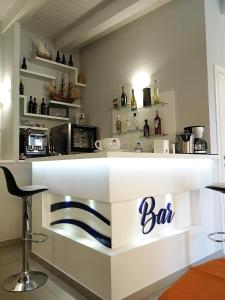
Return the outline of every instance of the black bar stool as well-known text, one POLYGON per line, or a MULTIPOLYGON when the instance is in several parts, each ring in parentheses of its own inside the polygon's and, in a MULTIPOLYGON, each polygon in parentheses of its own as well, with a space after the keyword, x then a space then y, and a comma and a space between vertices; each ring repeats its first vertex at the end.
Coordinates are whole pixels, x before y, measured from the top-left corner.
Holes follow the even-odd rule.
MULTIPOLYGON (((215 242, 220 242, 218 243, 225 242, 225 232, 219 231, 218 232, 214 232, 209 234, 208 237, 211 240, 215 242)), ((206 186, 206 188, 223 193, 225 193, 225 184, 221 183, 223 184, 217 183, 219 184, 209 185, 211 186, 206 186)))
POLYGON ((30 255, 31 247, 31 242, 39 243, 44 241, 48 238, 45 234, 40 234, 32 233, 32 195, 48 190, 48 189, 42 186, 32 186, 32 185, 19 188, 11 172, 6 167, 0 166, 4 173, 8 190, 8 192, 12 195, 23 198, 23 228, 22 232, 23 236, 22 238, 23 242, 22 261, 22 269, 21 273, 15 274, 7 278, 2 284, 2 288, 7 291, 14 292, 23 292, 30 291, 34 289, 38 288, 45 284, 48 278, 46 274, 42 272, 36 271, 30 271, 29 259, 30 255))

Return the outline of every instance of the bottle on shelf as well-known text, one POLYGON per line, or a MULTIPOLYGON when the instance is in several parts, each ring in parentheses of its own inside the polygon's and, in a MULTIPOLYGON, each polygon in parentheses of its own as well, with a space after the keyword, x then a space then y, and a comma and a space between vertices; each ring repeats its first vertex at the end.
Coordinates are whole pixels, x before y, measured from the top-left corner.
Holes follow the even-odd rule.
POLYGON ((27 58, 23 57, 23 62, 21 66, 22 69, 27 69, 26 59, 27 58))
POLYGON ((156 117, 154 119, 154 123, 155 135, 160 135, 161 133, 161 118, 159 117, 159 113, 157 109, 156 112, 156 117))
POLYGON ((122 129, 122 125, 119 114, 117 116, 116 127, 116 131, 117 133, 121 133, 122 129))
POLYGON ((57 53, 55 61, 58 63, 60 63, 61 59, 60 61, 60 55, 58 50, 57 53))
POLYGON ((136 100, 134 94, 134 89, 132 89, 131 105, 131 110, 137 110, 137 105, 136 100))
POLYGON ((150 131, 148 123, 148 119, 145 119, 145 123, 143 128, 144 132, 144 135, 145 137, 149 137, 150 135, 150 131))
POLYGON ((42 100, 41 107, 40 111, 42 115, 45 115, 46 113, 46 105, 43 97, 42 100))
POLYGON ((71 54, 69 57, 69 64, 68 62, 69 66, 73 67, 73 59, 71 54))
POLYGON ((24 86, 22 80, 20 80, 19 90, 19 94, 22 95, 24 95, 24 86))
POLYGON ((63 54, 63 57, 61 62, 62 64, 66 64, 65 54, 63 54))
POLYGON ((79 123, 79 125, 84 125, 85 124, 85 120, 83 114, 80 114, 79 123))
POLYGON ((37 114, 37 103, 36 98, 34 98, 33 105, 33 111, 32 112, 33 114, 37 114))
POLYGON ((136 151, 134 152, 141 153, 143 152, 143 148, 142 148, 140 143, 139 142, 135 145, 137 146, 133 149, 136 151))
POLYGON ((133 121, 132 119, 133 123, 133 126, 134 130, 138 130, 139 129, 138 122, 138 117, 137 112, 134 112, 133 115, 133 121))
POLYGON ((144 88, 143 91, 143 107, 151 106, 151 88, 147 87, 148 88, 144 88))
POLYGON ((28 113, 33 113, 33 103, 32 96, 30 96, 30 99, 28 103, 28 113))
POLYGON ((159 93, 159 89, 158 85, 157 80, 154 80, 153 89, 153 103, 156 104, 154 105, 159 104, 160 100, 159 93))
POLYGON ((118 108, 118 97, 116 89, 114 87, 113 100, 113 108, 118 108))
POLYGON ((121 102, 121 106, 124 107, 128 106, 127 105, 127 96, 125 92, 124 86, 122 86, 121 102))

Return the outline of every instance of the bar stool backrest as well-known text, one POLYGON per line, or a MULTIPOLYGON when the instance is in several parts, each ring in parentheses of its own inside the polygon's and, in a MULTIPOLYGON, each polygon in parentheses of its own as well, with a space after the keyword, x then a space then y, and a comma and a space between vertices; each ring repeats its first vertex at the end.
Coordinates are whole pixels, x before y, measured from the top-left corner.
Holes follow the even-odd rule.
POLYGON ((18 187, 17 185, 14 177, 8 168, 1 166, 0 165, 0 169, 1 167, 3 171, 5 176, 8 192, 13 195, 19 197, 21 197, 21 191, 18 187))

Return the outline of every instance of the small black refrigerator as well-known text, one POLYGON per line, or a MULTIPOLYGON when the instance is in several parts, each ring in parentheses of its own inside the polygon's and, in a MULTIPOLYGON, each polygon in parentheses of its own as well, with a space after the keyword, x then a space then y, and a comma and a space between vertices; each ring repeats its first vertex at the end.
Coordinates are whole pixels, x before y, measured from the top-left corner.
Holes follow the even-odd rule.
POLYGON ((95 149, 95 144, 97 132, 97 127, 84 125, 79 125, 71 123, 61 125, 57 126, 50 129, 50 140, 54 147, 56 153, 63 154, 75 153, 84 152, 93 152, 95 149))

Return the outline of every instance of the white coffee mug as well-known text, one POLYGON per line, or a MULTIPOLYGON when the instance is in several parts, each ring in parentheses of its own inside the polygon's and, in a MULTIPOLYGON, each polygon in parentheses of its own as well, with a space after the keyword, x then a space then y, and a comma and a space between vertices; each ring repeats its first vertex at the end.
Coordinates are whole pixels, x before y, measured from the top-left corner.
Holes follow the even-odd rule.
POLYGON ((95 145, 95 147, 99 150, 119 150, 121 145, 120 142, 121 141, 117 138, 105 138, 101 140, 96 140, 95 145))

